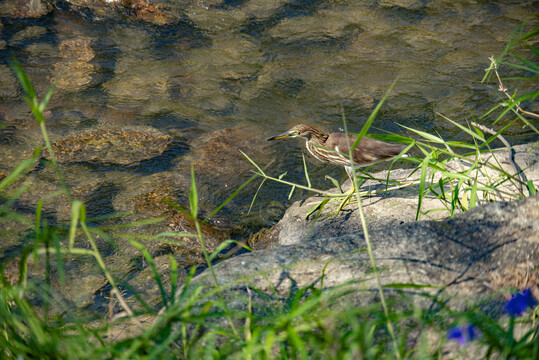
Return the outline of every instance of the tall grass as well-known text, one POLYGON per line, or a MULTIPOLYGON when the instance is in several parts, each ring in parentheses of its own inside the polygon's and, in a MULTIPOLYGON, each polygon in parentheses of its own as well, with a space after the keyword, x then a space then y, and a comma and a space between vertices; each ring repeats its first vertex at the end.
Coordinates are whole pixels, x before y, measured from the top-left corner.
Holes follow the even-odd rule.
MULTIPOLYGON (((196 223, 196 234, 177 234, 194 237, 201 243, 211 282, 195 281, 193 268, 181 288, 177 287, 178 263, 171 257, 171 287, 167 287, 150 253, 134 236, 119 232, 122 228, 141 225, 137 223, 105 227, 89 226, 84 203, 71 198, 54 155, 42 112, 53 93, 52 88, 40 102, 30 81, 16 61, 13 68, 26 94, 25 98, 41 128, 45 145, 50 154, 51 163, 62 185, 62 192, 71 204, 71 220, 66 224, 47 224, 42 218, 42 208, 46 199, 39 200, 33 217, 21 215, 11 207, 28 186, 19 181, 33 168, 41 148, 36 149, 32 158, 22 161, 0 183, 0 225, 14 220, 29 229, 25 236, 34 240, 24 247, 20 257, 18 281, 14 284, 8 279, 1 262, 0 311, 0 358, 13 359, 196 359, 200 358, 265 359, 349 359, 442 358, 449 348, 447 334, 450 329, 473 328, 477 336, 468 338, 484 348, 484 354, 504 358, 539 359, 539 337, 535 316, 520 318, 514 316, 492 319, 481 311, 481 302, 464 311, 454 311, 428 292, 430 285, 394 284, 383 286, 377 281, 380 300, 365 306, 352 306, 346 299, 365 295, 358 285, 362 278, 330 288, 324 288, 324 270, 320 275, 322 282, 317 286, 291 287, 284 299, 261 293, 254 279, 266 273, 247 274, 231 283, 220 283, 212 262, 228 242, 211 254, 206 249, 200 226, 206 221, 198 219, 198 196, 194 171, 192 175, 188 211, 177 208, 196 223), (77 319, 65 321, 48 311, 48 306, 59 301, 48 275, 55 270, 62 284, 66 271, 64 261, 68 256, 93 259, 112 288, 111 293, 122 308, 124 316, 104 319, 98 323, 77 319), (106 266, 94 238, 108 233, 128 238, 151 268, 164 307, 154 324, 143 323, 143 317, 157 314, 139 298, 141 309, 133 311, 123 297, 119 282, 106 266), (43 279, 28 277, 28 261, 46 263, 43 279), (110 336, 117 326, 129 324, 136 330, 132 336, 119 340, 110 336), (436 305, 427 309, 417 307, 410 292, 436 305), (226 295, 236 288, 245 288, 244 296, 232 299, 226 295), (531 329, 517 336, 515 328, 523 326, 531 329), (85 246, 76 246, 75 239, 84 236, 85 246), (384 296, 389 289, 394 295, 388 298, 384 296)), ((473 207, 481 202, 504 198, 516 199, 535 192, 534 184, 524 181, 516 174, 503 170, 499 163, 485 162, 483 155, 495 153, 491 145, 507 127, 518 121, 537 131, 521 109, 524 101, 535 98, 535 94, 503 100, 504 116, 511 114, 516 118, 489 137, 476 125, 463 126, 447 118, 471 138, 471 143, 447 141, 438 136, 407 128, 414 138, 391 134, 382 136, 383 140, 404 142, 414 146, 421 155, 408 159, 417 166, 414 175, 402 183, 389 182, 388 178, 379 179, 387 184, 385 191, 408 186, 417 186, 419 203, 417 218, 422 216, 421 201, 430 194, 440 199, 448 216, 473 207), (480 176, 486 168, 499 172, 499 177, 480 176), (454 164, 463 168, 455 171, 454 164)), ((249 182, 259 176, 265 181, 277 181, 291 185, 291 191, 302 189, 326 195, 325 206, 334 199, 343 200, 346 195, 337 195, 312 188, 306 171, 306 185, 287 182, 284 174, 274 177, 253 161, 255 175, 249 182)), ((364 137, 375 118, 374 113, 359 135, 364 137)), ((454 354, 467 354, 470 348, 453 346, 454 354)), ((378 274, 370 246, 367 242, 374 275, 378 274)), ((361 210, 361 192, 357 190, 354 204, 361 210)), ((537 70, 530 62, 517 59, 526 69, 537 70)), ((521 34, 519 44, 538 34, 521 34)), ((164 233, 151 238, 157 242, 170 234, 164 233)), ((368 235, 368 225, 363 216, 363 227, 368 235)), ((243 185, 225 203, 242 191, 243 185)))

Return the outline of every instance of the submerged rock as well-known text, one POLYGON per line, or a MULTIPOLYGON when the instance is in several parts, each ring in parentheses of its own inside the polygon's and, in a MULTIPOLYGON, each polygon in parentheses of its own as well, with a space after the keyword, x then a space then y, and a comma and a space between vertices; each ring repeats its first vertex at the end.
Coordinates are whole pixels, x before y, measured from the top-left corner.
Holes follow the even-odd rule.
POLYGON ((113 202, 115 211, 133 214, 133 220, 138 220, 162 217, 171 218, 177 211, 173 206, 169 205, 166 201, 176 204, 180 203, 184 199, 183 195, 188 189, 188 183, 181 174, 166 172, 162 172, 146 176, 132 176, 125 181, 130 185, 115 197, 113 202))
MULTIPOLYGON (((180 254, 183 267, 204 264, 206 263, 203 252, 202 244, 197 232, 195 222, 182 213, 179 213, 169 220, 169 231, 185 234, 169 238, 169 243, 175 254, 180 254)), ((224 228, 218 228, 205 223, 201 225, 201 234, 206 250, 209 254, 213 253, 222 242, 230 238, 231 230, 224 228)))
POLYGON ((46 34, 47 30, 44 26, 28 26, 23 29, 19 31, 12 36, 9 41, 10 45, 20 45, 25 42, 35 40, 41 37, 46 34))
POLYGON ((142 0, 109 0, 105 1, 99 0, 64 0, 71 5, 70 10, 80 13, 87 16, 88 9, 92 11, 96 17, 109 18, 116 16, 117 17, 123 14, 134 17, 136 19, 158 25, 163 25, 173 20, 170 16, 162 12, 158 6, 154 5, 150 2, 142 0))
POLYGON ((90 61, 94 58, 95 54, 91 46, 91 42, 89 38, 79 37, 80 38, 61 41, 59 48, 61 60, 54 65, 54 77, 52 81, 58 88, 65 89, 69 89, 72 91, 79 91, 82 87, 87 86, 91 82, 94 71, 94 66, 90 61))
POLYGON ((146 114, 150 114, 169 107, 170 96, 168 86, 170 72, 173 67, 170 60, 155 59, 153 54, 143 49, 134 48, 129 50, 129 52, 134 51, 138 55, 128 54, 122 54, 116 58, 115 73, 113 77, 102 85, 109 96, 109 102, 119 109, 138 109, 139 113, 146 114))
POLYGON ((39 18, 49 13, 53 8, 52 2, 43 0, 6 0, 4 6, 0 7, 0 14, 14 16, 22 18, 39 18))
POLYGON ((182 161, 179 165, 179 173, 189 173, 192 163, 197 177, 200 201, 211 208, 219 205, 233 192, 252 176, 253 165, 242 155, 241 150, 257 163, 264 164, 271 151, 269 145, 257 132, 248 128, 230 128, 216 131, 193 141, 190 145, 192 150, 182 161))
MULTIPOLYGON (((150 159, 161 154, 172 144, 173 140, 170 136, 162 134, 150 128, 141 130, 135 129, 103 129, 95 130, 64 138, 52 144, 57 161, 61 163, 79 163, 83 162, 122 165, 133 165, 144 160, 150 159)), ((44 151, 43 156, 50 160, 50 155, 48 151, 44 151)))
MULTIPOLYGON (((205 264, 205 262, 194 221, 177 210, 175 206, 185 209, 184 203, 186 199, 185 193, 189 191, 189 184, 181 175, 173 173, 160 173, 139 179, 130 179, 131 185, 116 196, 113 202, 115 210, 129 214, 123 221, 128 222, 137 222, 152 219, 162 218, 164 220, 157 223, 153 222, 126 229, 130 233, 153 235, 166 232, 177 232, 185 235, 163 237, 161 241, 149 240, 139 240, 153 256, 160 256, 164 254, 173 254, 181 268, 205 264)), ((201 225, 201 231, 209 254, 225 240, 230 238, 233 228, 222 219, 217 217, 201 225)), ((139 252, 127 242, 119 241, 124 253, 129 259, 138 256, 139 252)), ((199 210, 201 218, 206 213, 203 208, 199 210)))

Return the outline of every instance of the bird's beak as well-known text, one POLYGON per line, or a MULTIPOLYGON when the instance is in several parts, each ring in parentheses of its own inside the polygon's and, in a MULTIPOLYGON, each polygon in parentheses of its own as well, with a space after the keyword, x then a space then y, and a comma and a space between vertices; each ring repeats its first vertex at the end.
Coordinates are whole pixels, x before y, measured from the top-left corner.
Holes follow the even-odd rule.
POLYGON ((267 138, 266 140, 269 141, 280 139, 296 135, 295 133, 291 131, 287 131, 287 132, 267 138))

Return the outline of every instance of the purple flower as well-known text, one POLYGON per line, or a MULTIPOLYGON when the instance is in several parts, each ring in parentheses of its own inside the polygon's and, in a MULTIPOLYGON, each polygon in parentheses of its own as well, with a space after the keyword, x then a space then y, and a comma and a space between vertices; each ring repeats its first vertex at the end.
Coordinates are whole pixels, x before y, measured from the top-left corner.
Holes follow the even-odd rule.
POLYGON ((451 328, 448 332, 448 337, 447 335, 448 340, 455 340, 462 346, 475 339, 477 336, 475 329, 473 325, 469 325, 465 326, 461 325, 459 326, 455 326, 451 328))
POLYGON ((537 301, 533 298, 530 287, 521 292, 512 295, 511 299, 508 301, 504 307, 504 311, 512 316, 519 316, 523 313, 530 307, 532 308, 537 305, 537 301))

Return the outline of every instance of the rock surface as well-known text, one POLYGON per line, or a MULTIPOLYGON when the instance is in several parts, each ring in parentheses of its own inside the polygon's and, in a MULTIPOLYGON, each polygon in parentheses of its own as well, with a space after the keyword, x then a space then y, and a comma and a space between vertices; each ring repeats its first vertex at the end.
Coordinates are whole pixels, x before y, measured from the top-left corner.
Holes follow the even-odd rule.
MULTIPOLYGON (((173 140, 170 136, 162 134, 150 128, 145 129, 103 129, 95 130, 64 138, 52 144, 53 149, 55 153, 57 161, 61 163, 76 163, 97 162, 106 164, 127 165, 132 165, 144 160, 150 159, 163 153, 172 144, 173 140)), ((44 157, 50 159, 49 151, 44 151, 44 157)))
POLYGON ((62 41, 59 46, 59 54, 60 60, 54 65, 54 76, 51 82, 56 84, 58 88, 74 91, 87 86, 91 83, 92 77, 96 67, 90 61, 95 57, 90 38, 80 37, 76 39, 70 39, 62 41))
MULTIPOLYGON (((414 221, 417 213, 417 190, 411 187, 364 197, 362 201, 368 223, 369 235, 375 262, 388 298, 399 297, 398 293, 404 289, 411 295, 411 305, 426 309, 437 309, 442 303, 450 309, 461 311, 480 303, 480 309, 492 317, 501 316, 507 288, 531 288, 536 298, 539 294, 539 271, 536 266, 539 261, 539 194, 518 201, 489 203, 491 196, 478 196, 478 206, 447 220, 447 211, 431 211, 442 207, 436 196, 424 199, 421 209, 424 221, 414 221)), ((316 212, 307 219, 305 213, 321 202, 324 197, 313 197, 292 205, 280 222, 260 236, 253 245, 255 252, 241 255, 225 260, 214 267, 217 283, 221 287, 229 309, 242 312, 248 307, 256 313, 268 308, 268 302, 285 304, 296 290, 310 286, 326 289, 335 289, 347 283, 355 290, 342 299, 357 306, 365 306, 379 301, 377 287, 358 213, 355 209, 330 217, 335 208, 326 205, 316 221, 316 212)), ((516 147, 515 159, 518 167, 523 168, 526 179, 537 185, 539 177, 537 152, 526 145, 516 147)), ((189 291, 201 287, 212 288, 216 282, 206 270, 192 280, 189 291)), ((370 180, 363 184, 362 191, 384 190, 379 182, 370 180)), ((405 179, 411 171, 403 169, 391 172, 391 178, 405 179)), ((497 163, 503 167, 510 166, 505 158, 508 153, 499 152, 497 163)), ((486 180, 506 182, 504 175, 489 173, 486 180)), ((221 317, 218 325, 228 326, 221 317)), ((468 164, 463 160, 464 169, 454 170, 466 171, 468 164)), ((210 300, 206 299, 199 304, 201 308, 210 300)), ((387 174, 375 174, 380 179, 387 174)), ((448 164, 450 168, 462 164, 448 164)), ((185 289, 179 288, 177 296, 185 289)), ((432 175, 436 184, 436 173, 432 175)), ((498 200, 502 194, 495 194, 498 200)))
MULTIPOLYGON (((433 196, 424 198, 421 209, 425 221, 414 222, 417 212, 417 189, 405 188, 364 197, 362 200, 377 266, 381 269, 382 283, 401 283, 440 286, 446 287, 440 295, 459 299, 484 298, 505 287, 523 288, 538 285, 539 271, 533 267, 539 260, 539 195, 512 202, 499 202, 478 206, 451 219, 445 219, 448 211, 431 211, 443 207, 438 198, 433 196)), ((229 259, 217 265, 215 269, 219 284, 226 284, 247 276, 260 292, 276 292, 284 296, 292 283, 298 287, 319 283, 325 266, 324 287, 336 286, 350 280, 364 279, 362 287, 371 290, 375 289, 368 255, 363 250, 366 246, 357 208, 331 216, 336 208, 326 205, 316 220, 316 212, 308 218, 304 214, 321 201, 323 197, 313 197, 293 204, 280 222, 257 239, 269 248, 229 259)), ((539 151, 527 145, 515 146, 515 162, 524 170, 525 178, 539 184, 539 151)), ((361 191, 384 190, 384 186, 370 179, 362 186, 361 191)), ((400 169, 391 172, 391 179, 405 179, 411 170, 400 169)), ((212 280, 204 273, 193 281, 210 285, 212 280)), ((508 153, 499 152, 496 161, 504 167, 509 165, 504 163, 508 153)), ((246 290, 243 283, 229 290, 244 294, 246 290)), ((500 181, 492 172, 487 179, 500 181)), ((384 174, 374 174, 379 178, 385 178, 384 174)), ((480 200, 485 203, 491 199, 487 198, 480 200)), ((361 300, 368 301, 369 294, 361 300)))
MULTIPOLYGON (((304 243, 324 237, 336 237, 348 234, 362 234, 363 230, 359 218, 357 207, 355 203, 345 206, 346 211, 333 215, 341 201, 334 200, 325 205, 319 214, 315 212, 307 218, 308 211, 323 201, 324 196, 315 196, 293 204, 287 211, 282 220, 251 243, 255 249, 304 243), (265 244, 257 246, 258 242, 265 244)), ((385 184, 375 180, 368 180, 361 187, 361 192, 369 192, 368 196, 361 197, 369 230, 383 230, 416 220, 418 205, 418 185, 385 192, 385 184)), ((479 177, 479 182, 486 185, 496 183, 497 189, 505 192, 491 192, 485 197, 481 191, 477 193, 479 203, 513 199, 508 194, 519 192, 517 183, 499 171, 483 166, 480 171, 489 175, 485 177, 479 177)), ((539 182, 539 150, 530 144, 514 146, 515 152, 514 158, 518 168, 523 169, 524 179, 533 183, 536 187, 539 182)), ((420 218, 426 220, 441 220, 450 216, 450 208, 431 193, 422 200, 420 218)), ((508 160, 509 152, 505 150, 496 153, 496 160, 490 153, 485 159, 496 166, 500 165, 509 174, 516 173, 508 160)), ((390 179, 405 182, 410 180, 411 169, 398 169, 390 171, 390 179)), ((467 170, 470 164, 465 162, 461 164, 452 162, 447 165, 447 169, 454 173, 467 170), (464 170, 459 167, 464 165, 464 170)), ((376 179, 387 179, 387 170, 373 175, 376 179)), ((350 189, 350 181, 343 185, 344 190, 350 189)), ((451 188, 446 185, 445 192, 450 195, 451 188)), ((436 184, 439 176, 434 173, 435 179, 432 183, 436 184)), ((338 193, 338 189, 332 189, 330 193, 338 193)), ((522 193, 529 194, 524 187, 522 193)))
MULTIPOLYGON (((410 288, 410 294, 419 286, 425 285, 421 292, 430 294, 439 302, 435 303, 423 295, 413 297, 413 305, 423 308, 436 307, 442 302, 452 309, 464 310, 470 305, 482 302, 481 309, 494 317, 501 314, 505 298, 496 292, 508 287, 523 288, 531 287, 537 297, 539 282, 539 270, 535 267, 539 260, 539 194, 519 201, 495 203, 477 207, 454 218, 442 221, 422 221, 371 231, 370 238, 377 267, 388 297, 398 296, 392 287, 407 284, 410 288)), ((267 302, 286 302, 292 291, 311 285, 318 288, 331 289, 353 280, 356 290, 345 298, 360 307, 378 301, 376 286, 363 235, 359 233, 350 233, 335 237, 326 237, 320 231, 317 236, 305 243, 281 246, 235 257, 216 265, 214 269, 219 285, 230 284, 222 290, 228 307, 240 311, 246 309, 248 301, 253 311, 267 307, 267 302)), ((192 280, 191 289, 215 284, 207 271, 192 280)))

